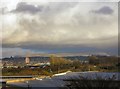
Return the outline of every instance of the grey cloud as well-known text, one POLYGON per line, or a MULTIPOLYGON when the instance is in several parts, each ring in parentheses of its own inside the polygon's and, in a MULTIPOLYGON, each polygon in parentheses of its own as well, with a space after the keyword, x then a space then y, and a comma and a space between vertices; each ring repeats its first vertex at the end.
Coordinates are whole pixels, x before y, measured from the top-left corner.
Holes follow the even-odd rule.
POLYGON ((0 8, 0 15, 4 13, 5 12, 5 8, 0 8))
MULTIPOLYGON (((22 55, 23 54, 27 53, 25 50, 29 50, 29 52, 33 52, 37 53, 35 52, 42 53, 40 52, 45 53, 88 53, 92 54, 92 52, 98 53, 99 52, 104 52, 112 54, 110 53, 115 54, 117 54, 117 50, 116 46, 114 46, 111 48, 101 48, 89 47, 81 45, 53 45, 45 44, 43 45, 39 44, 27 45, 30 43, 27 43, 23 45, 19 48, 21 48, 25 51, 23 51, 22 55)), ((21 50, 16 50, 19 51, 14 54, 16 54, 21 50)), ((9 52, 9 55, 13 55, 13 53, 10 54, 9 52)), ((12 52, 14 48, 11 48, 12 52)), ((17 48, 16 44, 14 47, 17 48)), ((5 53, 2 54, 7 55, 5 53)), ((19 54, 20 56, 20 53, 19 54)))
MULTIPOLYGON (((84 49, 81 50, 84 50, 87 46, 96 48, 101 47, 101 48, 112 47, 116 44, 117 44, 116 39, 117 38, 116 33, 116 20, 113 19, 117 18, 112 15, 107 18, 105 17, 107 16, 102 16, 98 14, 86 15, 88 14, 83 14, 82 10, 85 8, 81 7, 81 4, 75 5, 77 4, 67 3, 69 4, 61 3, 50 3, 50 4, 46 6, 42 6, 44 7, 44 9, 42 8, 39 14, 32 15, 31 14, 39 12, 38 11, 37 9, 36 12, 31 12, 31 10, 30 8, 26 8, 25 10, 26 5, 23 9, 18 10, 19 12, 23 12, 32 13, 30 14, 30 15, 22 13, 23 14, 16 14, 18 17, 19 18, 16 24, 18 26, 17 27, 8 37, 6 34, 6 37, 3 42, 3 47, 19 47, 25 49, 40 50, 45 51, 49 51, 49 52, 53 50, 58 51, 56 50, 67 51, 72 51, 75 49, 76 52, 77 50, 77 48, 82 48, 84 45, 84 49), (110 25, 109 27, 107 26, 110 25)), ((105 11, 103 10, 99 10, 103 13, 105 11)), ((8 28, 8 31, 10 31, 9 29, 13 30, 12 28, 8 28)), ((89 10, 85 12, 89 13, 89 10)), ((35 8, 33 4, 31 7, 33 6, 35 8)), ((78 51, 80 50, 82 49, 78 49, 78 51)), ((15 9, 17 10, 18 7, 15 9)))
POLYGON ((42 7, 40 6, 35 7, 34 5, 30 5, 24 2, 21 2, 20 4, 19 2, 15 10, 13 10, 10 12, 17 13, 15 12, 20 12, 24 13, 27 12, 33 14, 34 14, 41 11, 42 9, 42 7))
POLYGON ((0 15, 4 15, 8 13, 7 8, 8 7, 3 7, 1 8, 0 9, 0 15))
MULTIPOLYGON (((109 33, 104 33, 109 30, 105 29, 107 24, 101 20, 102 21, 98 21, 99 23, 94 24, 93 19, 94 18, 88 19, 90 20, 86 22, 85 19, 85 17, 79 13, 79 16, 78 13, 74 13, 73 17, 69 19, 66 18, 70 16, 66 14, 65 13, 65 17, 61 17, 59 14, 63 13, 61 11, 57 16, 55 19, 53 15, 49 15, 51 16, 47 18, 49 19, 44 18, 40 18, 40 16, 38 15, 35 17, 31 18, 21 17, 18 24, 19 25, 18 30, 16 30, 12 33, 10 37, 7 38, 7 39, 12 41, 13 43, 12 45, 14 46, 18 44, 22 47, 29 44, 29 46, 32 45, 35 47, 36 44, 42 47, 44 47, 41 45, 47 45, 46 47, 48 47, 48 45, 61 45, 63 46, 65 44, 66 46, 71 45, 75 46, 76 44, 81 45, 95 45, 98 43, 104 44, 108 42, 105 40, 107 40, 111 39, 111 35, 107 34, 109 33), (57 18, 62 18, 60 19, 63 23, 60 23, 57 20, 57 18), (67 24, 64 24, 64 23, 63 18, 65 18, 67 22, 67 24), (57 24, 53 21, 57 21, 59 24, 57 24), (15 44, 16 42, 18 43, 16 44, 15 44), (103 29, 102 31, 100 30, 103 29), (91 44, 92 43, 94 44, 91 44), (24 45, 21 45, 22 44, 24 45)), ((113 23, 111 21, 107 20, 109 23, 109 24, 113 23)), ((5 40, 3 40, 7 42, 6 38, 5 40)), ((115 39, 118 37, 114 37, 115 39)), ((110 41, 110 42, 114 43, 111 41, 110 41)), ((4 46, 6 43, 3 45, 4 46)), ((9 46, 8 44, 7 46, 9 46)), ((8 43, 9 45, 9 42, 8 43)))
POLYGON ((114 12, 113 9, 109 8, 111 7, 105 6, 103 7, 98 10, 94 10, 91 12, 98 14, 110 15, 114 12))
POLYGON ((38 5, 36 6, 32 4, 28 4, 25 2, 21 2, 20 4, 19 2, 15 10, 13 10, 10 12, 17 13, 15 12, 20 13, 28 13, 33 14, 41 12, 41 14, 45 14, 44 15, 46 14, 47 16, 55 13, 57 14, 57 12, 60 12, 67 9, 74 7, 77 3, 72 2, 74 3, 61 2, 57 3, 59 2, 53 2, 49 3, 48 7, 46 4, 46 6, 42 5, 38 5))

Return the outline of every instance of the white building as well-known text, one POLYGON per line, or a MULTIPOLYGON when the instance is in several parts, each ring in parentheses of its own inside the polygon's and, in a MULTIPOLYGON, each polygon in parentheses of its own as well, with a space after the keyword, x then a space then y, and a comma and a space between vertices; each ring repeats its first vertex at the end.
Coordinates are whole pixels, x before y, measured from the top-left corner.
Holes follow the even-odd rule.
POLYGON ((30 62, 30 58, 28 57, 26 57, 25 62, 27 64, 31 63, 30 62))

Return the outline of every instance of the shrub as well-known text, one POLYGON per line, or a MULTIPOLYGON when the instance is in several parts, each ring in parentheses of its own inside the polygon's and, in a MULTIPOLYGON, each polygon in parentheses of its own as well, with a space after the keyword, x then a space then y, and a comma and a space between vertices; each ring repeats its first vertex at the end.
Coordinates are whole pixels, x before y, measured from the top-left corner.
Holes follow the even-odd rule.
POLYGON ((116 80, 116 76, 114 74, 112 77, 108 76, 107 78, 103 78, 99 76, 96 75, 96 78, 94 79, 86 77, 79 76, 79 78, 75 77, 77 78, 72 78, 66 79, 64 80, 66 84, 65 83, 65 88, 68 89, 95 89, 93 88, 100 89, 120 89, 119 84, 120 86, 120 81, 116 80))

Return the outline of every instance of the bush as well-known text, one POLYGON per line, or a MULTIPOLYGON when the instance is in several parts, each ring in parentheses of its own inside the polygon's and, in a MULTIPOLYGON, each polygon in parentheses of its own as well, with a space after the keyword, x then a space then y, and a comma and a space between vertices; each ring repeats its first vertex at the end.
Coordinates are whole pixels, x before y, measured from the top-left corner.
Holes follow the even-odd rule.
POLYGON ((75 78, 65 79, 64 81, 66 82, 65 87, 67 89, 95 89, 93 88, 100 89, 120 89, 119 84, 120 86, 120 81, 116 80, 116 76, 114 74, 112 77, 108 76, 107 78, 103 78, 98 76, 97 75, 95 79, 91 79, 87 77, 85 77, 79 76, 79 78, 75 78))

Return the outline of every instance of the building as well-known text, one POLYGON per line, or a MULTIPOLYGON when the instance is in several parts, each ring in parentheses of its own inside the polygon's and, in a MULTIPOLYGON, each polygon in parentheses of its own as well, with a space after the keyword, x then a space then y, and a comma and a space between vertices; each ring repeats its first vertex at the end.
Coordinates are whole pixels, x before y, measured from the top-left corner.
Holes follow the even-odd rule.
POLYGON ((30 58, 28 57, 25 58, 25 63, 28 64, 30 63, 30 58))

